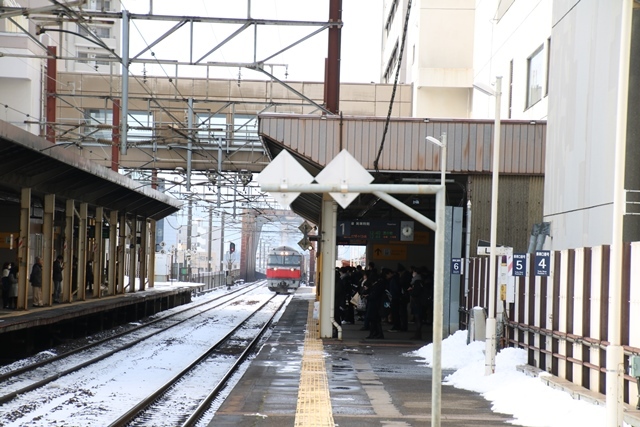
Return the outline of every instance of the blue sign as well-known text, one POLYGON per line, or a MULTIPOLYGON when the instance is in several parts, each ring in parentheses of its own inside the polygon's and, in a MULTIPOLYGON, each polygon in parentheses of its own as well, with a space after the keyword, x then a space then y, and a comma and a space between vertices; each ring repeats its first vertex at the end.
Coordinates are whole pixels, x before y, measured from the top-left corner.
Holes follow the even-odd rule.
POLYGON ((534 265, 535 272, 535 276, 550 276, 550 251, 536 251, 535 256, 535 267, 534 265))
POLYGON ((512 275, 516 276, 527 277, 527 264, 526 260, 527 256, 526 254, 513 254, 513 264, 512 275))
POLYGON ((451 265, 451 274, 453 274, 460 275, 462 270, 462 259, 460 258, 452 258, 451 265))

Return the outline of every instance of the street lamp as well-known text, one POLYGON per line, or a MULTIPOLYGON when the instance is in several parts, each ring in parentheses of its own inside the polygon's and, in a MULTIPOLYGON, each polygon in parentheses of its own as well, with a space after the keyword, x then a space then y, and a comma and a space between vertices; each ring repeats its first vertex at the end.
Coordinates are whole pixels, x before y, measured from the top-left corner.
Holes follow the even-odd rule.
POLYGON ((441 148, 441 185, 443 186, 445 185, 446 163, 446 157, 447 149, 446 145, 447 141, 447 135, 443 132, 441 136, 441 141, 431 136, 427 136, 426 139, 431 142, 437 145, 441 148))
POLYGON ((496 332, 496 255, 497 222, 499 171, 500 147, 500 115, 501 93, 501 85, 502 77, 497 75, 496 79, 495 90, 474 84, 474 87, 484 93, 495 97, 495 116, 493 150, 492 177, 491 208, 490 243, 490 250, 489 261, 490 265, 489 280, 489 298, 488 317, 486 323, 485 373, 486 376, 495 373, 496 342, 497 341, 496 332))
POLYGON ((442 352, 443 317, 444 295, 444 225, 446 190, 445 176, 446 172, 446 133, 442 133, 440 141, 430 136, 425 137, 427 140, 437 145, 441 148, 441 187, 436 196, 436 221, 437 227, 435 235, 434 273, 433 320, 432 343, 433 347, 432 368, 432 425, 440 427, 441 417, 441 392, 442 370, 441 366, 442 352))

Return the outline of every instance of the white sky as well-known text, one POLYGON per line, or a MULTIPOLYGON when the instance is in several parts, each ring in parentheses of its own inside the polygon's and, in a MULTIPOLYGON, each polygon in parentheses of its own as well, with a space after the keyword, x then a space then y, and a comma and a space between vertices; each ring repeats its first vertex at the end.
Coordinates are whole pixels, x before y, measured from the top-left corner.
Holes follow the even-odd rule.
MULTIPOLYGON (((492 403, 492 410, 498 413, 513 414, 513 425, 530 426, 563 427, 569 426, 600 427, 606 425, 605 407, 573 399, 568 393, 548 387, 538 378, 534 378, 516 370, 516 365, 527 365, 527 355, 524 349, 507 348, 499 352, 496 358, 496 374, 489 376, 484 376, 484 355, 485 343, 476 341, 466 345, 467 331, 459 331, 443 341, 442 360, 442 368, 456 370, 456 372, 446 377, 443 384, 480 393, 486 399, 492 403)), ((432 362, 433 346, 429 344, 413 353, 423 358, 430 367, 432 362)))
MULTIPOLYGON (((379 82, 382 32, 382 0, 343 0, 343 22, 341 60, 341 82, 379 82)), ((285 63, 288 67, 288 81, 323 81, 328 32, 325 30, 290 50, 268 61, 267 64, 280 64, 272 69, 278 78, 285 79, 285 63)), ((329 0, 304 1, 296 0, 254 0, 251 4, 251 18, 303 21, 328 21, 329 0)), ((176 11, 176 1, 154 0, 152 13, 186 16, 202 16, 232 18, 247 18, 248 1, 208 0, 184 0, 180 2, 181 9, 176 11)), ((256 59, 265 58, 316 29, 318 27, 259 26, 256 59)), ((201 24, 194 27, 194 60, 198 59, 240 27, 232 24, 206 25, 201 24)), ((254 33, 251 28, 203 61, 252 62, 254 33)), ((170 21, 150 22, 135 20, 131 28, 131 57, 176 24, 170 21)), ((154 47, 155 58, 189 60, 189 25, 185 25, 173 35, 154 47)), ((147 74, 175 76, 175 67, 170 65, 155 66, 149 53, 142 56, 151 60, 146 66, 147 74)), ((133 13, 149 13, 149 0, 122 0, 123 7, 133 13)), ((238 67, 215 70, 210 69, 210 77, 237 79, 238 67)), ((201 76, 206 72, 203 67, 180 67, 180 76, 201 76)), ((264 79, 262 74, 246 69, 241 69, 243 79, 264 79)), ((141 72, 141 67, 137 65, 132 68, 136 74, 141 72)))

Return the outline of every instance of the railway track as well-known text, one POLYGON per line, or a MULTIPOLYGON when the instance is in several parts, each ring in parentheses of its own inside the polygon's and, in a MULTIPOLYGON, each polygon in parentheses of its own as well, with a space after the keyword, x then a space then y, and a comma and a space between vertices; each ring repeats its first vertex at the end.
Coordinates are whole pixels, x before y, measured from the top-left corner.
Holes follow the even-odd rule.
POLYGON ((288 298, 275 296, 260 306, 257 311, 219 341, 213 344, 210 349, 195 360, 154 392, 124 414, 117 420, 110 424, 110 427, 165 425, 188 427, 194 426, 228 384, 232 376, 256 349, 257 345, 288 298), (212 364, 216 365, 216 371, 221 374, 219 378, 207 378, 212 364))
MULTIPOLYGON (((138 413, 149 406, 148 398, 159 393, 163 396, 181 378, 183 384, 188 371, 197 371, 196 367, 214 363, 228 365, 227 371, 232 372, 237 368, 224 359, 229 359, 231 354, 251 345, 243 337, 257 320, 266 316, 262 312, 273 305, 274 296, 263 286, 248 286, 242 290, 193 305, 188 308, 140 326, 124 334, 60 355, 3 374, 0 378, 0 425, 56 425, 55 412, 65 413, 64 408, 85 401, 83 407, 94 407, 95 411, 88 411, 86 419, 70 425, 109 425, 124 412, 119 401, 115 406, 109 397, 101 402, 103 391, 110 388, 109 383, 125 382, 123 392, 132 392, 136 397, 128 400, 127 408, 138 400, 147 403, 135 405, 138 413), (140 387, 138 383, 129 391, 127 381, 129 376, 134 377, 128 367, 131 361, 141 370, 157 371, 160 378, 167 371, 172 371, 173 375, 158 386, 155 376, 144 380, 153 384, 153 392, 140 396, 148 387, 140 387), (198 356, 191 363, 177 369, 178 363, 167 366, 167 354, 198 356), (220 323, 233 317, 232 325, 221 327, 220 323), (204 345, 202 336, 210 337, 211 341, 204 345), (217 337, 218 329, 225 330, 224 335, 217 337), (226 350, 219 344, 210 343, 226 342, 226 350), (48 416, 41 415, 44 410, 48 416)), ((265 329, 271 320, 259 322, 265 329)), ((281 297, 279 304, 284 304, 286 297, 281 297)), ((272 309, 271 316, 281 308, 272 309)), ((179 416, 187 420, 189 414, 179 416)), ((154 412, 147 411, 143 418, 154 412)), ((193 378, 198 378, 197 374, 191 374, 193 378)), ((194 405, 186 405, 194 410, 194 405)))

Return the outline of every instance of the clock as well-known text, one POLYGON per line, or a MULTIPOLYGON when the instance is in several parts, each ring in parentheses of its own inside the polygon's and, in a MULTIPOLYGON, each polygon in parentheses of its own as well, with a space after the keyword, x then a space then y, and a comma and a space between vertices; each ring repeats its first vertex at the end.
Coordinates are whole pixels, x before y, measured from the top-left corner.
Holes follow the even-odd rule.
POLYGON ((407 237, 412 235, 413 233, 413 228, 410 226, 406 226, 402 228, 402 235, 407 237))

